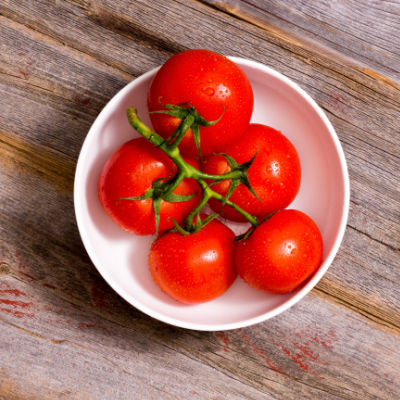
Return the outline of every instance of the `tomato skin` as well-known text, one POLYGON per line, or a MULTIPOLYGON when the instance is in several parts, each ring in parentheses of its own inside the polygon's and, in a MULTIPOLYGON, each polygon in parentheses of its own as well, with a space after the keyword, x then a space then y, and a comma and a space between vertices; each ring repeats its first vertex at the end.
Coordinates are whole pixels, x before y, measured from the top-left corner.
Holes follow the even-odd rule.
POLYGON ((203 227, 199 232, 184 236, 176 232, 168 232, 153 243, 149 257, 149 264, 151 273, 158 286, 168 295, 180 302, 187 304, 194 304, 209 301, 223 294, 233 283, 237 275, 234 265, 234 234, 232 230, 219 221, 213 220, 203 227))
MULTIPOLYGON (((119 226, 127 231, 140 235, 149 235, 155 233, 155 216, 151 199, 137 201, 129 200, 118 200, 124 197, 135 197, 143 195, 150 188, 156 179, 172 176, 176 169, 175 164, 160 150, 143 138, 139 138, 128 141, 124 144, 108 159, 103 168, 98 181, 98 194, 100 202, 107 213, 119 226)), ((169 216, 173 217, 177 222, 181 222, 199 202, 201 197, 201 190, 194 179, 185 179, 176 189, 173 193, 188 195, 197 191, 198 195, 188 201, 180 203, 169 203, 162 200, 161 205, 159 232, 161 233, 172 228, 173 224, 169 216)), ((192 160, 187 161, 196 166, 196 162, 192 160)))
POLYGON ((316 271, 321 261, 323 246, 322 239, 319 229, 312 219, 302 212, 295 210, 284 210, 277 213, 257 227, 253 233, 246 239, 238 243, 235 254, 236 265, 238 273, 245 282, 254 288, 277 294, 282 294, 290 292, 296 288, 316 271))
MULTIPOLYGON (((256 217, 261 218, 286 207, 293 201, 300 187, 301 169, 299 158, 296 150, 291 142, 280 132, 268 126, 259 124, 250 124, 244 135, 236 142, 223 151, 231 156, 240 164, 249 160, 257 153, 256 157, 248 172, 250 184, 262 201, 259 201, 242 183, 237 187, 229 199, 256 217)), ((223 155, 215 155, 206 159, 201 166, 203 171, 212 174, 221 174, 231 171, 228 163, 223 155)), ((232 208, 225 205, 222 211, 222 215, 231 220, 241 222, 247 221, 244 217, 232 208)), ((230 181, 226 180, 212 186, 213 190, 225 196, 229 189, 230 181)), ((221 202, 211 198, 210 203, 213 210, 219 212, 221 208, 221 202)))
MULTIPOLYGON (((206 120, 212 121, 217 119, 223 114, 221 120, 211 127, 200 127, 200 138, 202 155, 208 155, 221 150, 241 136, 249 123, 252 114, 254 100, 252 88, 245 74, 236 64, 220 54, 206 50, 196 49, 182 52, 173 56, 160 68, 152 82, 148 95, 148 111, 154 111, 163 109, 160 103, 177 105, 187 102, 193 105, 206 120)), ((165 138, 169 137, 179 124, 180 119, 163 114, 149 114, 155 131, 165 138)), ((182 153, 195 158, 198 154, 191 130, 188 131, 179 146, 182 153)))

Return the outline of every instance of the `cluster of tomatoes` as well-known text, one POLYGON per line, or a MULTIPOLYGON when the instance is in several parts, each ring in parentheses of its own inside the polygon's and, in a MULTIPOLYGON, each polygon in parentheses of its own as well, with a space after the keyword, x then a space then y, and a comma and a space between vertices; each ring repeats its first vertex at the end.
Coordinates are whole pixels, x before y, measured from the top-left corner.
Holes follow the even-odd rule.
POLYGON ((147 127, 137 118, 131 117, 130 123, 144 136, 127 142, 108 159, 101 173, 98 185, 99 199, 108 215, 122 228, 139 235, 157 234, 149 255, 150 271, 155 281, 163 291, 178 301, 189 304, 208 301, 221 295, 231 286, 238 274, 250 286, 272 293, 286 293, 292 291, 308 278, 319 266, 322 255, 322 239, 318 228, 311 218, 299 211, 285 209, 296 196, 300 186, 301 172, 299 157, 293 145, 282 133, 268 126, 250 123, 254 103, 252 87, 242 70, 225 56, 206 50, 190 50, 172 56, 156 73, 148 93, 148 106, 154 131, 147 127), (236 238, 232 230, 219 219, 213 219, 218 215, 233 221, 250 222, 251 226, 246 234, 236 238), (202 210, 207 203, 215 213, 206 216, 202 210))

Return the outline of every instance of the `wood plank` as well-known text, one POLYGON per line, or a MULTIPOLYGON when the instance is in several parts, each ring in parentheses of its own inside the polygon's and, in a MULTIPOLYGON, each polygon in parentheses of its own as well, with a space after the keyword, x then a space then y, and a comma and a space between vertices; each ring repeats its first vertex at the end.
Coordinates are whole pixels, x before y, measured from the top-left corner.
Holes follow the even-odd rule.
POLYGON ((400 49, 399 42, 393 39, 398 37, 400 29, 400 3, 396 2, 373 0, 359 1, 355 0, 337 1, 329 1, 325 0, 314 2, 303 0, 289 0, 284 2, 276 0, 203 0, 204 2, 257 25, 273 27, 303 40, 319 48, 328 48, 340 54, 341 59, 345 55, 351 59, 365 65, 386 76, 399 81, 400 77, 400 49))
POLYGON ((0 347, 0 398, 104 398, 104 394, 117 399, 131 398, 134 392, 140 398, 300 398, 387 399, 399 391, 400 294, 398 289, 400 236, 399 225, 399 85, 374 71, 339 58, 332 59, 329 52, 314 53, 316 48, 272 29, 262 29, 197 2, 94 1, 74 0, 54 3, 41 1, 2 2, 1 35, 5 38, 0 67, 2 88, 0 126, 0 238, 0 329, 5 339, 0 347), (314 291, 293 308, 276 318, 248 329, 216 333, 193 332, 171 327, 153 320, 128 305, 106 285, 91 264, 82 246, 75 224, 71 191, 74 165, 83 139, 92 121, 109 98, 132 78, 161 63, 172 53, 195 46, 258 60, 277 69, 296 81, 311 94, 325 110, 336 128, 345 150, 352 181, 352 201, 349 225, 342 248, 326 276, 314 291), (152 380, 145 378, 153 371, 152 380))
MULTIPOLYGON (((102 63, 118 69, 132 76, 137 76, 158 65, 161 59, 186 48, 175 41, 169 41, 168 36, 156 29, 155 21, 147 27, 143 23, 127 24, 107 9, 103 9, 101 3, 81 1, 64 1, 55 3, 47 0, 39 0, 34 3, 28 0, 23 0, 16 4, 11 0, 4 0, 0 6, 1 14, 13 20, 47 36, 62 45, 67 45, 86 57, 92 57, 102 63), (71 21, 67 25, 65 21, 71 21)), ((139 16, 149 14, 149 5, 144 2, 135 2, 135 13, 139 16)), ((160 3, 160 12, 168 16, 168 6, 160 3)))
POLYGON ((38 141, 45 146, 69 154, 72 158, 76 158, 83 140, 91 124, 103 106, 113 94, 128 82, 131 76, 103 64, 72 49, 62 48, 54 41, 5 18, 0 16, 0 29, 4 42, 2 55, 4 62, 1 63, 0 86, 3 101, 0 116, 1 127, 3 131, 12 132, 32 142, 38 141), (56 109, 49 118, 49 105, 56 109))
POLYGON ((104 319, 77 306, 61 301, 43 290, 33 290, 30 285, 23 284, 14 279, 2 279, 0 285, 1 334, 3 339, 1 344, 0 395, 7 396, 11 394, 19 398, 40 399, 54 398, 93 399, 116 398, 120 399, 145 398, 163 399, 192 398, 219 398, 224 394, 226 385, 231 399, 242 399, 244 395, 252 399, 273 398, 222 373, 149 338, 133 326, 129 329, 104 319), (188 385, 188 378, 192 379, 192 384, 188 385))
MULTIPOLYGON (((265 323, 249 328, 217 333, 189 331, 165 325, 142 315, 132 314, 131 308, 122 306, 111 317, 99 309, 92 311, 56 297, 45 288, 23 282, 10 275, 2 275, 0 282, 0 327, 3 339, 1 347, 1 376, 22 398, 25 387, 43 398, 60 395, 71 389, 68 398, 104 399, 104 393, 113 393, 117 399, 132 398, 133 394, 139 398, 231 398, 266 399, 280 398, 283 392, 288 399, 301 398, 348 399, 387 399, 398 390, 399 348, 400 335, 380 328, 342 306, 332 303, 326 297, 311 295, 286 313, 265 323)), ((0 395, 7 395, 1 385, 0 395)))

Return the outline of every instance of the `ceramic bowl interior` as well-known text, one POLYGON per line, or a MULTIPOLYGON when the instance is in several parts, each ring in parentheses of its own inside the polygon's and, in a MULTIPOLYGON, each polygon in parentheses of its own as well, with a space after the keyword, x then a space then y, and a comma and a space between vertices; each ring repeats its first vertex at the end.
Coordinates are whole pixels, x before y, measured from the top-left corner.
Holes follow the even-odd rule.
MULTIPOLYGON (((127 123, 125 111, 128 106, 135 106, 142 120, 150 125, 146 104, 147 91, 157 68, 134 80, 119 92, 104 108, 92 126, 84 142, 77 165, 74 190, 75 209, 78 226, 83 242, 92 261, 100 273, 112 288, 131 304, 148 315, 170 324, 191 329, 215 331, 243 327, 266 320, 282 312, 297 302, 314 287, 329 267, 339 247, 346 225, 349 201, 349 182, 345 160, 341 146, 332 126, 320 108, 297 84, 270 68, 252 61, 231 57, 246 73, 254 90, 255 104, 252 122, 267 124, 279 130, 291 140, 299 154, 302 171, 302 178, 299 193, 289 208, 299 209, 313 218, 321 231, 324 244, 323 260, 317 272, 295 291, 285 295, 272 295, 250 288, 238 277, 232 287, 222 296, 212 301, 198 305, 183 305, 166 296, 153 281, 148 268, 147 259, 153 236, 142 237, 127 233, 117 227, 105 213, 97 198, 97 181, 101 170, 108 157, 125 142, 139 135, 127 123)), ((231 227, 237 232, 243 232, 248 225, 231 223, 231 227)))

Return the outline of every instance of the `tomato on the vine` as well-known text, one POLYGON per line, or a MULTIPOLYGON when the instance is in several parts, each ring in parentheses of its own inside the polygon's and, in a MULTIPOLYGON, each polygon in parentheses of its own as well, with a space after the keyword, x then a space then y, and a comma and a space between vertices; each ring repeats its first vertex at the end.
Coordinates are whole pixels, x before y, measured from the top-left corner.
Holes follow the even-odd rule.
POLYGON ((296 210, 284 210, 275 214, 270 218, 255 228, 248 238, 239 242, 236 248, 235 259, 237 270, 241 278, 252 287, 272 293, 281 294, 290 292, 296 288, 309 277, 313 274, 320 264, 323 250, 322 238, 319 229, 313 220, 305 214, 296 210))
MULTIPOLYGON (((170 104, 177 105, 188 103, 195 107, 199 114, 209 122, 221 118, 214 126, 200 126, 200 142, 202 155, 208 155, 221 150, 236 140, 243 134, 249 123, 252 114, 254 101, 252 88, 244 72, 233 62, 223 55, 208 50, 197 49, 181 52, 171 57, 158 71, 151 84, 148 94, 148 108, 150 112, 163 109, 162 104, 170 104)), ((155 131, 165 138, 170 137, 180 122, 179 118, 164 114, 152 113, 150 117, 155 131)), ((197 157, 198 153, 193 136, 193 131, 189 129, 179 146, 183 154, 193 157, 197 157)))
MULTIPOLYGON (((246 211, 255 216, 261 218, 286 207, 293 201, 299 189, 301 174, 300 161, 296 150, 293 145, 281 132, 262 124, 250 124, 244 135, 236 142, 224 150, 226 154, 232 157, 240 164, 248 161, 256 154, 254 161, 248 170, 248 177, 250 185, 261 200, 257 199, 244 184, 238 185, 229 199, 246 211)), ((223 174, 231 170, 225 155, 215 155, 205 159, 200 168, 205 172, 211 174, 223 174)), ((230 206, 225 205, 222 210, 222 215, 232 220, 242 222, 247 220, 230 206)), ((231 182, 227 179, 212 186, 213 190, 225 196, 228 192, 231 182)), ((210 204, 214 211, 221 211, 221 202, 211 198, 210 204)))
MULTIPOLYGON (((176 166, 169 157, 144 138, 139 138, 128 141, 112 154, 103 167, 98 183, 98 194, 100 201, 108 215, 123 229, 141 235, 155 234, 155 215, 151 198, 140 200, 132 200, 122 199, 126 197, 139 197, 149 190, 157 179, 172 177, 176 170, 176 166)), ((173 227, 172 216, 179 224, 200 201, 200 188, 194 179, 184 179, 173 193, 180 195, 190 195, 198 191, 198 194, 191 199, 180 203, 173 203, 162 200, 160 204, 160 213, 159 234, 173 227)), ((188 160, 192 165, 197 166, 196 161, 188 160)))
POLYGON ((192 304, 209 301, 221 295, 231 286, 237 275, 234 265, 234 232, 218 220, 212 220, 199 231, 185 236, 176 232, 168 232, 155 241, 152 246, 149 257, 149 263, 152 276, 159 287, 167 294, 176 300, 188 304, 192 304))

